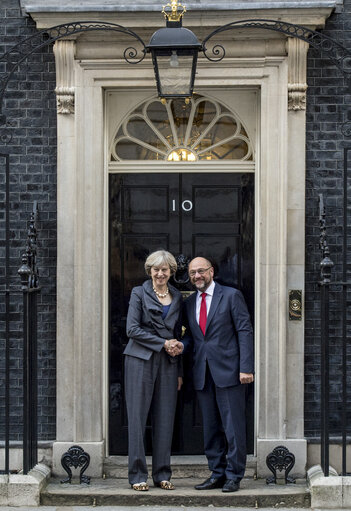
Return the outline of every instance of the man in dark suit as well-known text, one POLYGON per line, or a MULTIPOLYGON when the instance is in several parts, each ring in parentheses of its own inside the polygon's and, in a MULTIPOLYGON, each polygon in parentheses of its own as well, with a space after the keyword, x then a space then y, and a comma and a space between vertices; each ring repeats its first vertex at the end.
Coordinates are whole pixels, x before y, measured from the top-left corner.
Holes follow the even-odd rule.
POLYGON ((253 381, 254 366, 253 357, 253 334, 249 314, 242 293, 236 289, 220 285, 213 280, 214 270, 209 260, 198 256, 189 263, 189 274, 192 284, 198 289, 185 302, 185 319, 187 330, 183 340, 185 350, 192 350, 194 362, 193 371, 193 380, 203 417, 204 437, 204 445, 211 476, 201 484, 194 486, 199 490, 222 488, 223 493, 237 491, 245 471, 246 457, 245 390, 245 385, 253 381))

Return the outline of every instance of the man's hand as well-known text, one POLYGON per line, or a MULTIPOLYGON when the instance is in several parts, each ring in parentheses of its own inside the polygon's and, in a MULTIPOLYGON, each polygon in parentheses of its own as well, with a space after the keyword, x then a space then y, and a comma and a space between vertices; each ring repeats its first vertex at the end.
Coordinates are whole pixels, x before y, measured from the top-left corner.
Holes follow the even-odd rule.
POLYGON ((250 383, 254 381, 254 377, 252 373, 242 373, 240 372, 239 376, 241 384, 246 384, 250 383))
POLYGON ((182 343, 176 339, 172 339, 166 341, 164 346, 167 353, 173 357, 180 355, 183 351, 184 347, 183 343, 182 343))

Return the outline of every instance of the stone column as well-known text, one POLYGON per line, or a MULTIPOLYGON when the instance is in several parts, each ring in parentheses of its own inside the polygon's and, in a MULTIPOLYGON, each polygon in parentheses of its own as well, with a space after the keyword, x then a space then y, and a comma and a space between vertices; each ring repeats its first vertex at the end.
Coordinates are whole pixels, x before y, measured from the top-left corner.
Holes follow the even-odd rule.
MULTIPOLYGON (((271 347, 272 351, 279 350, 279 356, 273 357, 280 365, 280 371, 272 366, 271 374, 266 376, 276 382, 273 384, 285 390, 278 400, 279 391, 272 392, 270 401, 277 401, 274 406, 267 403, 268 409, 275 413, 276 426, 267 428, 263 437, 259 434, 257 442, 258 466, 258 473, 261 477, 271 474, 266 466, 266 457, 277 445, 284 445, 295 455, 296 464, 293 470, 294 475, 305 475, 307 455, 307 445, 304 435, 304 327, 303 315, 301 321, 290 321, 288 312, 289 289, 304 291, 305 207, 305 129, 306 83, 306 59, 308 44, 290 37, 287 41, 288 63, 288 110, 286 135, 281 134, 286 140, 287 161, 285 189, 281 195, 286 225, 286 261, 281 261, 285 267, 285 276, 281 275, 281 306, 284 311, 285 324, 281 323, 280 341, 276 348, 271 347)), ((271 279, 270 285, 275 285, 271 279)))
MULTIPOLYGON (((61 455, 74 444, 80 445, 91 456, 91 463, 86 473, 91 476, 101 476, 104 451, 101 422, 96 421, 96 416, 101 417, 101 393, 95 401, 91 397, 92 388, 99 392, 99 380, 95 380, 93 368, 95 359, 93 346, 88 344, 93 332, 88 333, 89 326, 80 310, 86 302, 86 297, 92 294, 87 290, 82 290, 81 285, 84 280, 83 271, 91 271, 87 260, 85 268, 79 261, 81 254, 76 253, 77 239, 82 233, 80 229, 82 211, 79 207, 79 199, 84 200, 84 179, 78 180, 77 152, 80 148, 76 137, 77 121, 75 111, 75 103, 77 66, 75 59, 76 42, 69 39, 55 42, 54 50, 56 62, 57 82, 56 92, 57 98, 58 163, 57 176, 57 307, 57 437, 53 447, 53 471, 55 475, 64 474, 61 464, 61 455), (94 416, 92 421, 86 416, 94 416), (93 421, 94 427, 90 429, 93 421)), ((93 239, 92 234, 86 234, 88 238, 93 239)))

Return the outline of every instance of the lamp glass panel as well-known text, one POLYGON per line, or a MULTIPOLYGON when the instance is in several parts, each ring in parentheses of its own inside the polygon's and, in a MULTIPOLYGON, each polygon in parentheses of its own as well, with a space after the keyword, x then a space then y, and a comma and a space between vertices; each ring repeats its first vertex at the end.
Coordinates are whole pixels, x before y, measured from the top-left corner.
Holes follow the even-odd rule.
POLYGON ((161 95, 179 95, 190 96, 193 56, 178 56, 175 63, 171 56, 157 56, 157 61, 159 73, 160 87, 160 91, 161 95))

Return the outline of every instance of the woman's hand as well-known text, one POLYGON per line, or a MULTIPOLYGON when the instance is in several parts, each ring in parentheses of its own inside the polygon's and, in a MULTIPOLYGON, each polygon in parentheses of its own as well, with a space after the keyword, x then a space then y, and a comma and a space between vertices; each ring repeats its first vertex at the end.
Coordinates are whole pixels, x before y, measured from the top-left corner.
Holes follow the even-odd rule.
POLYGON ((178 385, 177 390, 180 391, 183 384, 183 379, 182 377, 178 377, 178 385))
POLYGON ((183 351, 184 347, 183 343, 182 343, 176 339, 172 339, 170 340, 166 340, 164 344, 165 349, 170 356, 174 357, 180 355, 183 351))

